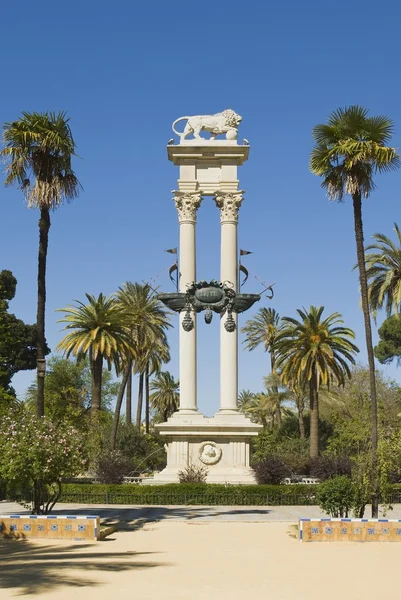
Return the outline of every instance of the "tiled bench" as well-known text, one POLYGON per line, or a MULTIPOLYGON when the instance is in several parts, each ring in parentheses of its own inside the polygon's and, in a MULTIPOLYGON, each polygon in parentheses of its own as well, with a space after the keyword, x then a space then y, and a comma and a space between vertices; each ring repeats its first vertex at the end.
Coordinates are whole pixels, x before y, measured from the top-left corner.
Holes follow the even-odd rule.
POLYGON ((75 516, 39 515, 6 515, 0 517, 0 537, 23 538, 69 539, 74 540, 97 541, 100 535, 100 524, 98 516, 85 516, 79 515, 75 516))
POLYGON ((321 519, 299 519, 299 540, 303 542, 340 541, 375 542, 401 542, 401 520, 383 519, 327 518, 321 519))

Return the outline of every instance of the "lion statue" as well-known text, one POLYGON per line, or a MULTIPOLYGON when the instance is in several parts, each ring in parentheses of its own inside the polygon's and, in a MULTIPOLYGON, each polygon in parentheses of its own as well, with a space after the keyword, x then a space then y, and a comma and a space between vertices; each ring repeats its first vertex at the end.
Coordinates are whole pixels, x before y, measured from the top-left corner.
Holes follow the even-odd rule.
POLYGON ((230 139, 236 139, 237 129, 242 120, 242 117, 230 109, 228 109, 213 115, 202 115, 181 117, 173 123, 172 128, 175 134, 179 136, 181 141, 186 139, 187 136, 193 133, 195 139, 204 139, 199 135, 202 130, 207 131, 211 133, 210 139, 214 140, 217 135, 232 131, 236 134, 230 139), (175 125, 182 120, 187 120, 184 131, 181 133, 175 129, 175 125))

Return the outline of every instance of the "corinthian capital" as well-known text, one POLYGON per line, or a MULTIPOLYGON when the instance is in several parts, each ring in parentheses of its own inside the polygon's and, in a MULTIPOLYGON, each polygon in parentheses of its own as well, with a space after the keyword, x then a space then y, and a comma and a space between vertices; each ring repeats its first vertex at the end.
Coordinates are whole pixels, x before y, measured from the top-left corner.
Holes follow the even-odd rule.
POLYGON ((243 199, 243 191, 229 192, 220 192, 222 191, 216 193, 215 201, 218 208, 220 209, 221 223, 227 222, 236 223, 238 222, 238 217, 239 209, 242 203, 243 199))
POLYGON ((196 222, 196 214, 197 210, 200 206, 202 199, 200 192, 187 192, 173 191, 174 195, 173 200, 177 209, 179 222, 196 222))

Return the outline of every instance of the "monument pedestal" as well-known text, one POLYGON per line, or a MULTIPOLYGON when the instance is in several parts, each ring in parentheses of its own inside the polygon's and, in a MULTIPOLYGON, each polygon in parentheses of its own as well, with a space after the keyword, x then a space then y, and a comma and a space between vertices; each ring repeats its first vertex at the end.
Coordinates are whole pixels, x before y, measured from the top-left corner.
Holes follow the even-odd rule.
POLYGON ((156 426, 160 433, 166 439, 167 467, 155 476, 152 483, 157 484, 179 482, 178 473, 189 466, 204 467, 208 470, 206 483, 255 484, 255 478, 250 463, 250 448, 251 438, 257 435, 262 425, 253 423, 241 413, 234 411, 220 411, 210 418, 198 413, 191 415, 177 412, 166 422, 156 426))

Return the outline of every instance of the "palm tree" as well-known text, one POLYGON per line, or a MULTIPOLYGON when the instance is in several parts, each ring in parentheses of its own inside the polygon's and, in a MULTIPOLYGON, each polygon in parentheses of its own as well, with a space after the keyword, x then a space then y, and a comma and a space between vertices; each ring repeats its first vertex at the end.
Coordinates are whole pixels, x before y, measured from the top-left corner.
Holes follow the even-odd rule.
MULTIPOLYGON (((145 387, 146 400, 147 430, 149 429, 149 375, 161 368, 162 363, 170 360, 166 331, 171 325, 168 314, 164 307, 148 284, 127 282, 116 292, 116 299, 123 308, 127 324, 131 332, 132 344, 134 351, 132 356, 125 366, 124 375, 120 391, 123 396, 125 386, 129 384, 133 370, 140 375, 138 397, 137 426, 140 430, 142 413, 143 393, 145 387)), ((114 418, 113 437, 113 444, 115 444, 120 413, 122 396, 117 404, 114 418)), ((127 423, 131 422, 131 404, 129 395, 127 395, 127 423)))
POLYGON ((29 206, 40 209, 39 231, 37 314, 37 402, 36 409, 38 418, 44 415, 44 392, 46 365, 45 357, 46 351, 45 330, 46 280, 46 266, 48 246, 48 237, 50 226, 50 211, 55 209, 65 200, 71 200, 78 196, 80 185, 71 165, 71 159, 75 154, 75 145, 69 125, 69 119, 64 112, 55 113, 51 112, 37 113, 23 112, 21 118, 17 121, 5 123, 3 138, 5 145, 0 154, 7 161, 5 186, 16 184, 24 191, 29 206))
POLYGON ((331 380, 336 381, 337 385, 343 385, 351 375, 349 364, 355 364, 354 354, 360 350, 349 339, 356 339, 353 330, 341 326, 343 322, 339 313, 334 313, 322 320, 323 307, 317 307, 311 306, 309 312, 304 309, 297 311, 302 320, 286 317, 282 319, 284 325, 276 339, 275 346, 277 354, 277 367, 281 369, 281 377, 284 383, 290 386, 308 384, 309 389, 310 411, 310 453, 311 459, 319 455, 319 389, 321 385, 329 386, 331 380))
POLYGON ((167 371, 160 371, 150 383, 150 404, 160 415, 164 423, 171 415, 179 409, 179 382, 175 380, 173 376, 167 371))
POLYGON ((397 224, 394 222, 394 229, 396 233, 398 245, 383 234, 378 233, 373 235, 373 239, 377 242, 368 246, 365 251, 372 250, 376 252, 365 255, 366 265, 366 272, 368 283, 368 290, 369 304, 373 315, 376 316, 378 310, 384 307, 389 318, 394 312, 397 316, 400 312, 401 298, 401 233, 397 224))
POLYGON ((118 375, 122 366, 133 355, 133 347, 129 328, 126 323, 125 314, 122 306, 112 297, 107 297, 100 293, 98 297, 86 294, 88 305, 76 300, 77 306, 58 309, 58 312, 65 312, 66 316, 58 322, 67 323, 65 330, 70 330, 56 348, 64 352, 67 358, 72 354, 79 359, 89 355, 92 378, 91 414, 95 416, 100 411, 103 361, 105 360, 110 371, 113 364, 118 375))
MULTIPOLYGON (((246 335, 244 342, 246 349, 251 351, 263 344, 264 351, 270 352, 271 370, 273 375, 275 372, 275 342, 277 335, 280 330, 280 317, 278 313, 275 309, 262 307, 257 312, 255 317, 247 321, 240 331, 246 335)), ((281 426, 281 411, 279 406, 276 415, 279 428, 281 426)))
POLYGON ((254 393, 249 390, 244 389, 239 392, 238 397, 238 407, 241 412, 244 412, 244 407, 246 407, 249 402, 255 397, 255 393, 254 393))
POLYGON ((354 225, 360 285, 370 377, 370 391, 372 422, 372 469, 374 497, 372 503, 372 515, 378 516, 378 498, 376 482, 378 431, 376 384, 366 268, 365 261, 362 213, 362 198, 367 198, 375 187, 373 177, 375 173, 386 172, 400 167, 400 158, 394 148, 388 146, 394 128, 391 120, 383 116, 368 117, 368 111, 360 106, 353 106, 335 111, 330 115, 327 124, 320 124, 314 127, 312 133, 315 145, 310 158, 310 168, 313 173, 323 178, 322 185, 327 191, 330 199, 342 201, 345 195, 350 195, 353 201, 354 225))

